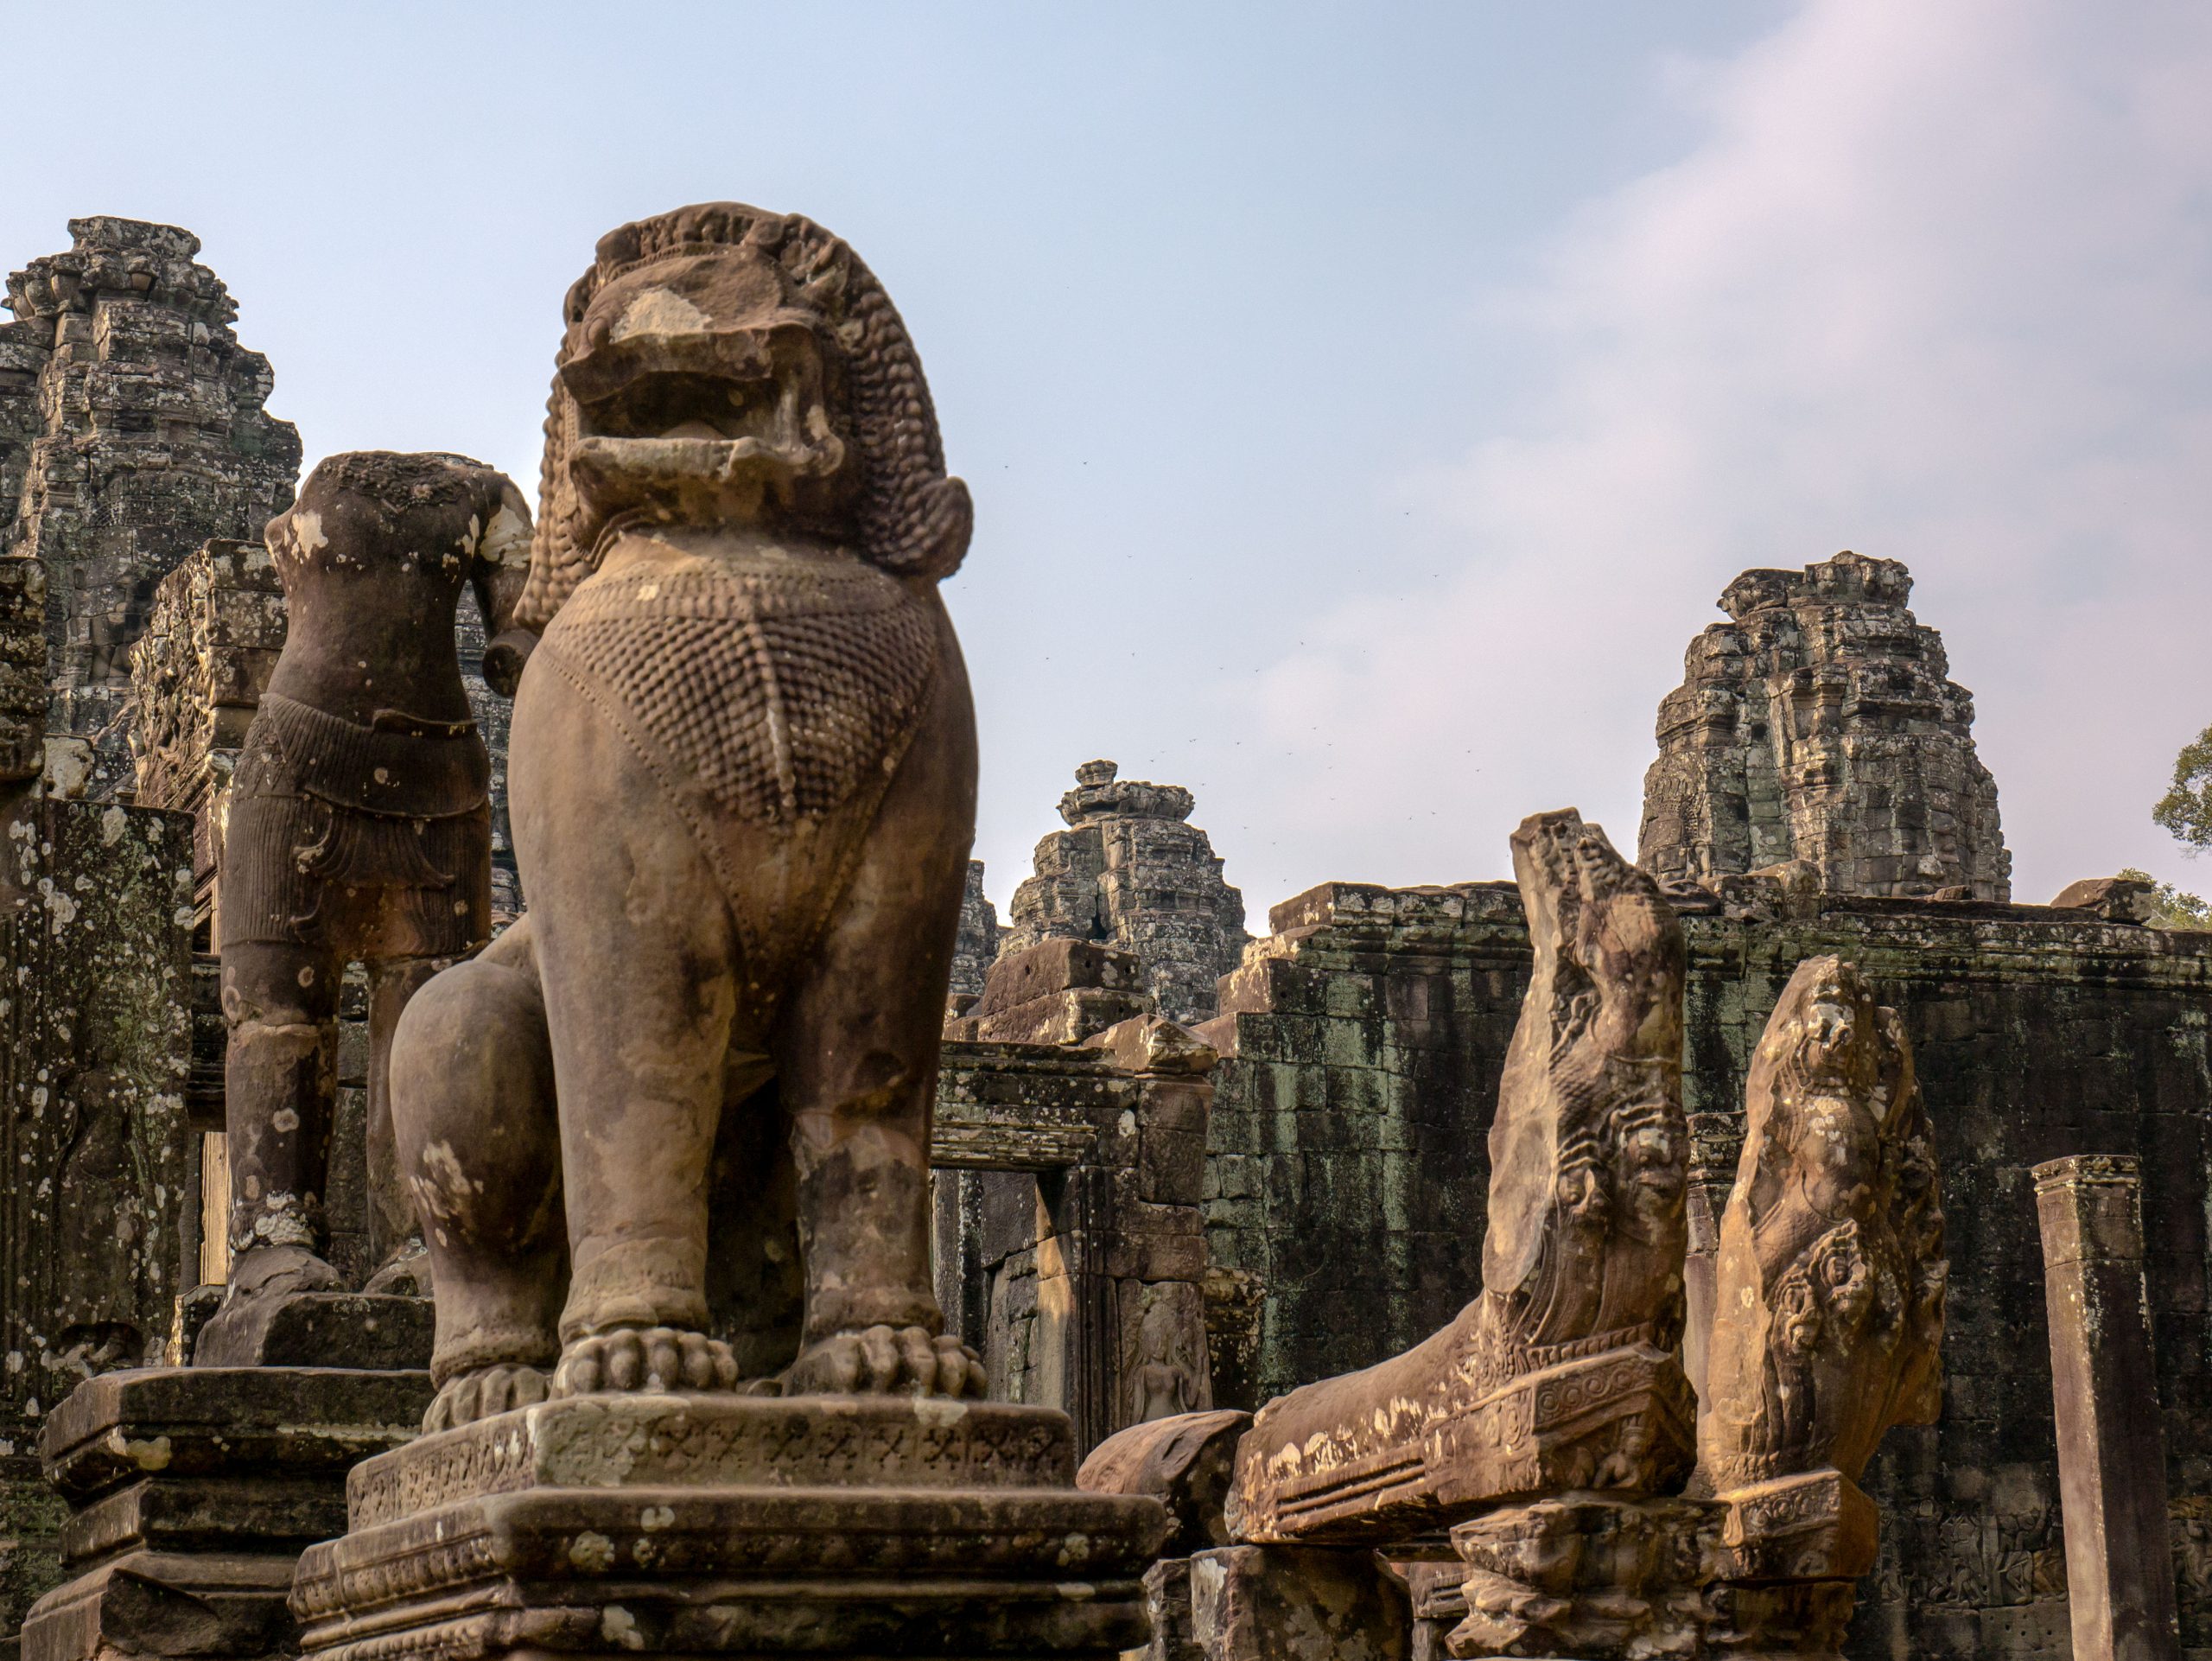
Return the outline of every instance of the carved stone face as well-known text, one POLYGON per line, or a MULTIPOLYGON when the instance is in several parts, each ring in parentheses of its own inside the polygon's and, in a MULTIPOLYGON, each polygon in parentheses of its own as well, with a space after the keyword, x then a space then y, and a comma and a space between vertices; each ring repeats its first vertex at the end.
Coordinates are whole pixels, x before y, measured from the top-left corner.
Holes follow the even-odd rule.
POLYGON ((1805 1011, 1805 1028, 1798 1042, 1798 1060, 1808 1079, 1825 1084, 1848 1084, 1861 1013, 1837 976, 1822 976, 1805 1011))
POLYGON ((773 260, 735 245, 656 261, 616 277, 596 292, 582 321, 580 343, 560 368, 561 380, 577 404, 580 430, 568 464, 580 502, 598 524, 633 512, 660 523, 780 523, 834 533, 850 485, 849 447, 841 434, 842 378, 812 310, 792 301, 786 276, 773 260))

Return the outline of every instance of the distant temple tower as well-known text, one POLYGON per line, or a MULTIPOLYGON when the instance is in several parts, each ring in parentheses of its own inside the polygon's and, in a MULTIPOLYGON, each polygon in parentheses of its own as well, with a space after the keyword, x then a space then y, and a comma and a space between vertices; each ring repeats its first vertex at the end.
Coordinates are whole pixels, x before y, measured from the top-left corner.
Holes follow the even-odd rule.
POLYGON ((1195 805, 1192 792, 1183 787, 1119 780, 1115 762, 1094 760, 1077 769, 1077 786, 1062 797, 1058 811, 1071 829, 1047 834, 1036 847, 1033 875, 1020 883, 1013 900, 1002 951, 1012 953, 1054 938, 1094 940, 1136 954, 1143 967, 1146 987, 1163 1015, 1185 1023, 1207 1020, 1217 1012, 1217 979, 1238 965, 1247 939, 1241 893, 1226 883, 1205 832, 1185 823, 1195 805))
POLYGON ((974 996, 982 994, 988 971, 998 954, 1001 932, 994 905, 984 892, 985 866, 981 860, 969 860, 949 991, 955 996, 974 996))
MULTIPOLYGON (((274 379, 267 359, 240 346, 231 327, 238 310, 222 281, 195 260, 199 239, 176 227, 99 215, 71 220, 72 250, 34 261, 8 278, 6 302, 16 321, 0 326, 0 557, 34 558, 42 565, 49 734, 99 741, 94 795, 129 787, 130 767, 118 720, 129 690, 130 649, 144 628, 160 580, 211 537, 258 542, 264 521, 292 500, 302 452, 296 429, 264 410, 274 379)), ((27 659, 26 651, 11 646, 10 663, 27 659)))
POLYGON ((1831 893, 1924 897, 1948 888, 1985 901, 2009 900, 2011 857, 2003 843, 1994 781, 1974 748, 1972 695, 1949 679, 1942 639, 1906 608, 1911 578, 1903 563, 1845 552, 1800 571, 1751 570, 1730 584, 1719 601, 1731 620, 1707 627, 1688 649, 1685 683, 1662 700, 1656 722, 1660 754, 1646 775, 1638 863, 1661 878, 1699 881, 1799 860, 1813 864, 1831 893))

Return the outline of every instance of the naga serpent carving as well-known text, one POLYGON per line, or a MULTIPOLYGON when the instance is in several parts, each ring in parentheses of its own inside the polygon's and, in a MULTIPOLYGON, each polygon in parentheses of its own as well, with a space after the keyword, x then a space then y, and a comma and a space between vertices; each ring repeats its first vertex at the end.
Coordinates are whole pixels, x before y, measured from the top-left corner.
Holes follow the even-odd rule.
POLYGON ((1864 976, 1846 960, 1825 956, 1801 963, 1769 1021, 1752 1060, 1746 1094, 1746 1138, 1721 1229, 1696 1486, 1710 1493, 1830 1467, 1855 1482, 1889 1426, 1933 1422, 1940 1408, 1940 1353, 1947 1270, 1936 1155, 1909 1046, 1896 1012, 1879 1005, 1864 976))
POLYGON ((1405 1537, 1503 1496, 1557 1486, 1654 1492, 1688 1466, 1692 1397, 1672 1352, 1682 1325, 1688 1140, 1680 1091, 1686 947, 1678 920, 1651 878, 1620 858, 1599 830, 1571 810, 1531 817, 1512 837, 1513 858, 1535 950, 1534 974, 1506 1058, 1490 1142, 1491 1166, 1482 1294, 1452 1323, 1412 1350, 1374 1367, 1296 1390, 1263 1407, 1240 1447, 1229 1518, 1239 1537, 1254 1541, 1405 1537))
POLYGON ((618 1389, 727 1389, 768 1368, 780 1390, 981 1394, 981 1365, 943 1327, 931 1284, 926 1161, 940 1026, 974 824, 976 738, 964 666, 937 585, 964 557, 972 519, 965 486, 945 474, 936 420, 914 347, 883 288, 849 246, 806 219, 714 203, 642 220, 611 232, 569 298, 550 411, 532 572, 505 652, 525 656, 510 741, 512 831, 530 913, 484 954, 433 981, 407 1012, 396 1084, 403 1160, 425 1221, 438 1284, 435 1427, 543 1397, 618 1389), (803 1277, 804 1326, 792 1332, 777 1314, 793 1274, 803 1277))

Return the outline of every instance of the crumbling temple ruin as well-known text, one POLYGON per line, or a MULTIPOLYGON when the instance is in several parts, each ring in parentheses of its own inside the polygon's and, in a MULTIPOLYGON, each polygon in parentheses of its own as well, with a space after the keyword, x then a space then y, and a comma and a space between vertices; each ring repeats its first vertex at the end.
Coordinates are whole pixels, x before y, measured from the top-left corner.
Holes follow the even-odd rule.
POLYGON ((1903 1028, 1847 963, 1818 957, 1799 965, 1758 1042, 1718 1267, 1719 1302, 1685 1301, 1687 1149, 1681 1096, 1685 935, 1660 888, 1571 811, 1532 817, 1512 838, 1519 894, 1533 939, 1534 966, 1505 1060, 1493 1124, 1482 1289, 1459 1315, 1419 1344, 1366 1369, 1309 1383, 1266 1403, 1228 1453, 1225 1415, 1195 1412, 1129 1428, 1092 1453, 1081 1480, 1098 1492, 1155 1495, 1173 1508, 1179 1543, 1147 1575, 1159 1656, 1386 1655, 1404 1657, 1834 1655, 1877 1546, 1879 1515, 1855 1483, 1886 1430, 1935 1416, 1947 1271, 1938 1168, 1903 1028), (1701 1352, 1712 1360, 1708 1389, 1693 1392, 1681 1362, 1701 1352), (1681 1346, 1686 1319, 1707 1341, 1681 1346))
POLYGON ((985 869, 982 861, 969 861, 956 945, 950 988, 955 1001, 981 996, 989 969, 1000 953, 1001 932, 995 908, 984 891, 985 869))
POLYGON ((1662 879, 1699 881, 1802 860, 1812 866, 1822 888, 1845 894, 2009 899, 2011 860, 2003 843, 1994 781, 1974 750, 1971 694, 1950 681, 1941 637, 1905 608, 1912 582, 1904 564, 1846 552, 1799 571, 1755 570, 1738 576, 1719 599, 1731 620, 1707 627, 1687 652, 1685 683, 1662 701, 1657 724, 1660 754, 1646 775, 1639 862, 1662 879))
POLYGON ((99 794, 125 787, 130 767, 118 721, 130 686, 130 648, 145 627, 157 583, 191 550, 210 538, 258 539, 263 522, 289 501, 302 452, 296 429, 264 412, 274 379, 267 359, 240 346, 232 327, 238 308, 217 275, 195 261, 199 239, 175 227, 102 216, 72 220, 69 251, 33 260, 8 278, 7 302, 16 320, 0 328, 0 557, 34 557, 44 567, 50 732, 98 741, 99 794))
POLYGON ((1077 769, 1077 786, 1061 798, 1058 811, 1071 829, 1049 833, 1037 844, 1034 873, 1015 890, 1004 951, 1017 951, 1052 938, 1106 942, 1137 956, 1160 1013, 1177 1021, 1203 1021, 1216 1012, 1216 981, 1236 965, 1247 939, 1242 895, 1222 879, 1222 864, 1205 831, 1187 823, 1195 799, 1183 787, 1122 780, 1112 760, 1092 760, 1077 769))
MULTIPOLYGON (((216 991, 226 803, 292 624, 260 521, 291 497, 296 449, 251 514, 197 519, 135 565, 46 489, 36 541, 0 556, 0 1105, 12 1175, 0 1234, 0 1613, 29 1660, 626 1651, 2057 1659, 2112 1628, 2163 1522, 2184 1652, 2212 1651, 2212 936, 2152 928, 2109 881, 2016 907, 1969 701, 1905 608, 1904 569, 1845 555, 1797 572, 1748 572, 1667 700, 1639 869, 1570 812, 1538 814, 1516 847, 1516 881, 1389 888, 1326 882, 1275 907, 1251 941, 1188 792, 1086 763, 1002 930, 957 814, 900 797, 885 863, 927 889, 945 938, 864 883, 830 907, 874 992, 831 1021, 909 1059, 869 1111, 898 1132, 842 1136, 818 1075, 694 1071, 731 1109, 710 1148, 669 1133, 618 1142, 639 1200, 548 1202, 564 1117, 587 1126, 616 1097, 551 1086, 550 1033, 595 1031, 582 989, 669 1020, 652 955, 679 936, 705 985, 726 968, 710 920, 716 891, 746 908, 762 964, 807 933, 768 859, 793 814, 866 843, 863 781, 973 761, 944 726, 924 727, 929 580, 957 563, 966 500, 944 468, 918 359, 866 268, 808 221, 710 206, 624 228, 601 245, 565 335, 550 431, 531 647, 463 604, 452 646, 493 780, 488 865, 494 943, 403 1017, 432 1126, 379 1149, 367 1100, 373 1066, 365 987, 338 996, 328 1192, 319 1224, 340 1286, 279 1289, 252 1367, 187 1366, 231 1292, 226 1028, 216 991), (735 584, 681 563, 734 528, 785 535, 703 486, 736 442, 649 421, 662 364, 803 397, 843 385, 853 442, 880 446, 845 563, 760 565, 735 584), (544 776, 586 723, 518 706, 489 684, 530 652, 532 697, 600 696, 690 768, 601 773, 566 827, 569 853, 505 808, 508 720, 544 776), (401 1158, 461 1254, 433 1309, 416 1280, 372 1300, 378 1161, 401 1158), (537 933, 606 909, 601 865, 619 843, 665 891, 613 958, 542 958, 537 933), (2039 1238, 2063 1172, 2139 1171, 2140 1227, 2039 1238), (706 1256, 599 1249, 652 1193, 713 1190, 706 1256), (603 576, 579 556, 598 514, 674 478, 690 519, 613 538, 603 576), (2126 1396, 2097 1319, 2073 1319, 2069 1287, 2140 1306, 2126 1396), (774 688, 719 650, 729 627, 794 656, 774 688), (792 1156, 763 1136, 766 1104, 804 1116, 812 1140, 792 1156), (1850 1149, 1853 1181, 1802 1165, 1809 1137, 1850 1149), (855 352, 855 379, 814 381, 807 352, 855 352), (778 351, 753 353, 750 309, 775 296, 778 351), (714 830, 674 830, 645 805, 663 792, 714 830), (686 719, 710 670, 730 724, 686 719), (785 1395, 719 1389, 732 1371, 779 1377, 785 1395)), ((191 239, 121 221, 78 221, 79 282, 23 356, 20 321, 0 334, 0 454, 13 511, 44 426, 19 392, 73 387, 101 501, 154 501, 181 373, 281 451, 265 369, 211 323, 203 357, 135 356, 191 239)), ((839 465, 761 398, 740 466, 839 465)), ((245 440, 188 434, 206 476, 251 494, 245 440)))

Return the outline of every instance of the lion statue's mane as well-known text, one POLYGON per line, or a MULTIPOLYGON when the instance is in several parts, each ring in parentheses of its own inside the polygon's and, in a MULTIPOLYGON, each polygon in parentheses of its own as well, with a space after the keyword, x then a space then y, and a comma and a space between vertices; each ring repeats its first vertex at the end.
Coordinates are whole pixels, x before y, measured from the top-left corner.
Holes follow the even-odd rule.
POLYGON ((604 525, 581 503, 569 478, 569 459, 580 430, 579 410, 557 372, 579 347, 586 311, 601 287, 636 269, 675 258, 741 247, 774 259, 792 285, 791 299, 816 316, 825 355, 841 373, 846 396, 832 410, 858 468, 854 552, 893 576, 940 579, 953 574, 964 557, 972 527, 972 506, 964 483, 946 474, 938 423, 918 354, 893 303, 867 265, 843 240, 804 216, 774 213, 739 203, 714 203, 688 207, 623 226, 601 239, 593 267, 570 288, 563 305, 565 331, 549 401, 537 518, 529 580, 518 610, 518 623, 539 632, 596 565, 604 525))

